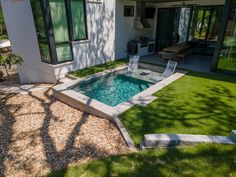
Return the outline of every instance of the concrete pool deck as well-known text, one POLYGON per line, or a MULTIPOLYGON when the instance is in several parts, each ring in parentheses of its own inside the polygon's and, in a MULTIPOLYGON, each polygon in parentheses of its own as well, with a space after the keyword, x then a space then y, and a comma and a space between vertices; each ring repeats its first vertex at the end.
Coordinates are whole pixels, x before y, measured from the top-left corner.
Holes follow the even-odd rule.
POLYGON ((108 74, 114 72, 118 72, 116 73, 122 72, 127 69, 127 66, 123 66, 112 70, 106 71, 90 76, 81 79, 77 79, 70 82, 59 85, 53 87, 53 93, 54 97, 63 102, 73 107, 97 116, 105 118, 112 119, 118 116, 123 113, 130 108, 135 105, 140 105, 145 106, 150 103, 157 98, 151 95, 178 79, 184 76, 185 72, 177 72, 171 76, 165 79, 164 80, 153 85, 147 89, 130 98, 130 99, 114 107, 109 106, 101 102, 91 98, 73 90, 72 89, 73 86, 83 81, 87 81, 93 78, 97 78, 108 74))

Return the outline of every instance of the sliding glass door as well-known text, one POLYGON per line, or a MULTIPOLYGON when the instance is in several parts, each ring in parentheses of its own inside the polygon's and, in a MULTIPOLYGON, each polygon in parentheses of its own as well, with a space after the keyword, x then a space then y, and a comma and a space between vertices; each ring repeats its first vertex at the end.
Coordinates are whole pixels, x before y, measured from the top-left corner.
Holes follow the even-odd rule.
POLYGON ((202 7, 200 6, 196 6, 198 7, 193 7, 191 23, 189 33, 189 37, 190 45, 191 45, 193 49, 193 53, 203 55, 208 55, 212 56, 214 53, 217 44, 218 38, 218 34, 220 26, 220 22, 222 15, 223 10, 223 6, 206 6, 202 7))
POLYGON ((192 19, 192 26, 191 31, 190 33, 192 38, 200 39, 205 40, 217 40, 218 31, 217 31, 221 18, 223 8, 222 6, 216 7, 218 6, 212 6, 208 7, 195 7, 193 12, 192 19))
POLYGON ((228 22, 225 33, 224 41, 222 46, 220 55, 217 68, 219 70, 217 71, 228 73, 236 74, 236 1, 233 1, 233 4, 231 5, 231 9, 229 17, 228 22))
POLYGON ((173 32, 178 34, 179 36, 179 40, 176 42, 181 43, 185 43, 187 41, 189 25, 191 13, 191 8, 187 7, 182 7, 184 8, 176 8, 175 13, 174 21, 175 21, 173 29, 173 32))

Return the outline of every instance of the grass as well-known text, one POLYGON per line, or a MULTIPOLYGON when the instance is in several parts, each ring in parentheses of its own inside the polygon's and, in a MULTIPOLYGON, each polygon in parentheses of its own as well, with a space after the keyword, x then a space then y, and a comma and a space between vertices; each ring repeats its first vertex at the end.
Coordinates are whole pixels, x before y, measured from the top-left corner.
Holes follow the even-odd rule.
POLYGON ((116 67, 124 65, 128 63, 128 60, 126 59, 118 59, 120 60, 116 60, 114 61, 108 62, 104 64, 99 65, 84 69, 71 72, 67 73, 71 75, 72 75, 76 77, 84 77, 100 72, 104 71, 108 69, 112 69, 116 67))
POLYGON ((219 72, 225 73, 229 73, 236 74, 236 60, 235 58, 231 58, 227 59, 228 58, 221 57, 219 60, 217 68, 218 68, 219 72))
POLYGON ((139 106, 135 106, 120 116, 121 120, 128 131, 135 144, 138 145, 143 139, 144 134, 155 133, 177 133, 196 134, 219 135, 229 135, 230 131, 236 128, 236 77, 216 74, 209 74, 193 72, 189 72, 186 76, 176 81, 160 91, 154 94, 154 95, 159 98, 145 107, 139 106))
POLYGON ((3 34, 1 35, 0 36, 0 40, 7 40, 8 38, 8 36, 4 34, 3 34))
POLYGON ((209 176, 213 177, 230 176, 236 176, 236 147, 232 145, 201 144, 192 147, 178 148, 161 149, 146 151, 130 154, 125 155, 113 156, 103 159, 93 161, 89 163, 74 167, 70 167, 66 169, 47 175, 47 177, 75 177, 79 176, 88 177, 100 177, 117 176, 130 177, 128 176, 142 177, 146 176, 151 177, 160 177, 164 176, 179 177, 196 177, 209 176))

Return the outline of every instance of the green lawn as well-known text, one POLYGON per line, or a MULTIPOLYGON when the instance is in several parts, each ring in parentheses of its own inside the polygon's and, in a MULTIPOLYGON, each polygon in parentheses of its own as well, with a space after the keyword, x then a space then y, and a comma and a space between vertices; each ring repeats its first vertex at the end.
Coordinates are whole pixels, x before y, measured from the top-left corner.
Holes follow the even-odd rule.
POLYGON ((154 94, 154 95, 158 97, 155 101, 145 107, 135 106, 120 116, 121 120, 128 131, 134 142, 137 146, 143 139, 144 134, 155 133, 176 133, 197 134, 220 135, 228 135, 232 129, 236 129, 236 77, 223 75, 209 74, 193 72, 189 72, 187 75, 171 84, 162 90, 154 94))
POLYGON ((76 77, 83 77, 91 75, 96 73, 101 72, 108 69, 112 69, 116 67, 124 65, 128 63, 128 60, 126 59, 118 59, 120 60, 111 61, 113 62, 108 62, 104 64, 99 65, 84 69, 71 72, 67 73, 76 77))
POLYGON ((103 159, 98 160, 85 164, 75 167, 70 167, 66 169, 51 174, 46 177, 75 177, 79 176, 88 177, 110 177, 108 176, 131 177, 164 177, 199 177, 210 176, 208 177, 236 176, 236 146, 230 145, 201 144, 192 147, 178 148, 161 149, 146 151, 130 154, 117 156, 113 156, 103 159))
POLYGON ((231 58, 227 59, 228 58, 221 57, 219 60, 218 65, 217 67, 220 72, 225 73, 231 73, 236 74, 236 60, 235 58, 231 58))

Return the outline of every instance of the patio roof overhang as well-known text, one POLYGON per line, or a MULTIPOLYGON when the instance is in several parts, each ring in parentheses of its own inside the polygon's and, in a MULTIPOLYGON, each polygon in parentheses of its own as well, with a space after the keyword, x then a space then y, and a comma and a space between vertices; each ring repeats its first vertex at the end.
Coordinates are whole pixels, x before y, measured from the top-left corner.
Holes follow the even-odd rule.
POLYGON ((147 2, 158 3, 162 3, 175 2, 179 2, 188 1, 192 1, 190 0, 132 0, 134 1, 138 1, 147 2))
POLYGON ((197 4, 202 5, 223 5, 225 4, 225 0, 130 0, 132 1, 136 1, 149 3, 164 4, 176 4, 174 3, 180 4, 185 3, 186 5, 190 5, 192 4, 199 5, 197 4))

